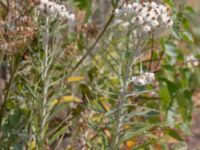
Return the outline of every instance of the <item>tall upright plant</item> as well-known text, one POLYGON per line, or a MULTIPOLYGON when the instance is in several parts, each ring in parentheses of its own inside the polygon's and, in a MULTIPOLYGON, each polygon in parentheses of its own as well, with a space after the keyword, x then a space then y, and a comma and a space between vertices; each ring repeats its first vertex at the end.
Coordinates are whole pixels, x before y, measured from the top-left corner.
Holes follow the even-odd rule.
POLYGON ((178 43, 183 42, 193 45, 193 38, 190 32, 190 27, 187 18, 188 14, 194 13, 191 7, 187 6, 182 2, 168 0, 160 1, 130 1, 111 0, 107 8, 110 10, 104 24, 99 25, 91 19, 99 16, 93 15, 92 1, 80 0, 60 1, 38 0, 19 1, 1 0, 0 5, 0 54, 1 58, 0 103, 0 149, 35 149, 39 150, 48 149, 108 149, 112 150, 123 149, 155 149, 156 147, 169 148, 170 137, 180 142, 176 146, 185 146, 184 139, 180 134, 187 134, 189 130, 192 108, 192 90, 196 87, 194 83, 200 82, 197 75, 198 69, 194 68, 199 65, 198 59, 194 57, 185 59, 184 52, 178 43))

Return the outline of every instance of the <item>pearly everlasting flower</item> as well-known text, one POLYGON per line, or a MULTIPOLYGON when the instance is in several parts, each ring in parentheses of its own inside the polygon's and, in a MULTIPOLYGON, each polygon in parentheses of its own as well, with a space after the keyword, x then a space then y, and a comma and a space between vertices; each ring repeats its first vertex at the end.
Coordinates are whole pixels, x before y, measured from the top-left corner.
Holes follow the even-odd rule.
POLYGON ((119 15, 121 13, 120 9, 116 8, 118 9, 115 9, 115 15, 119 15))
POLYGON ((148 25, 144 25, 143 27, 143 31, 146 32, 150 32, 151 31, 151 27, 148 25))
POLYGON ((71 13, 66 9, 65 5, 61 5, 56 3, 57 2, 52 2, 48 0, 41 0, 39 5, 38 8, 41 11, 48 14, 49 15, 51 15, 57 17, 57 16, 61 19, 66 19, 71 22, 75 20, 75 15, 71 13))
POLYGON ((132 18, 131 23, 137 23, 139 25, 143 24, 145 22, 143 18, 144 17, 139 16, 137 17, 132 18))
POLYGON ((158 4, 158 6, 163 13, 166 13, 168 10, 169 9, 165 6, 160 4, 159 6, 158 4))
POLYGON ((134 85, 139 86, 144 86, 149 84, 152 83, 153 80, 155 80, 155 76, 154 73, 147 72, 145 73, 137 76, 133 76, 131 80, 131 83, 132 81, 134 85))
POLYGON ((171 27, 173 24, 173 20, 169 19, 171 20, 168 20, 167 25, 167 27, 171 27))
POLYGON ((166 23, 170 20, 170 16, 167 15, 167 14, 163 14, 162 13, 161 18, 164 23, 166 23))
POLYGON ((153 8, 157 8, 158 7, 157 3, 153 2, 152 1, 149 5, 153 8))
POLYGON ((154 27, 158 27, 159 26, 159 22, 157 20, 153 20, 151 23, 151 26, 154 27))
POLYGON ((117 8, 115 11, 115 14, 118 20, 119 18, 122 20, 126 22, 127 21, 131 22, 133 24, 138 25, 138 29, 144 32, 149 32, 158 28, 158 27, 162 28, 165 27, 170 27, 174 24, 173 23, 172 19, 169 13, 169 8, 164 5, 155 3, 156 2, 145 2, 142 4, 135 2, 134 3, 126 4, 124 4, 121 8, 117 8))
POLYGON ((128 4, 127 7, 128 9, 132 9, 132 5, 130 4, 128 4))
POLYGON ((185 58, 187 66, 190 68, 192 68, 198 66, 200 63, 200 62, 194 55, 190 55, 185 58))

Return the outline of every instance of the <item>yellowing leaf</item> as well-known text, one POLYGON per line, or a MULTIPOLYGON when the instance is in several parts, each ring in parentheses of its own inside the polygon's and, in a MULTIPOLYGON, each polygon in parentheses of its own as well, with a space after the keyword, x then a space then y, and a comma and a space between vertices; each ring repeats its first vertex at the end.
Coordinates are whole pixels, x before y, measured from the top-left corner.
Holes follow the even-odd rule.
POLYGON ((67 80, 68 83, 73 82, 81 81, 84 80, 84 77, 80 76, 71 76, 73 77, 69 77, 67 80))
POLYGON ((108 129, 104 129, 104 132, 107 137, 108 135, 108 138, 111 138, 111 134, 109 130, 108 129))
POLYGON ((92 118, 92 121, 96 122, 100 122, 104 116, 102 116, 104 115, 100 113, 98 115, 94 115, 92 118))
POLYGON ((58 103, 58 101, 59 100, 56 99, 52 100, 52 102, 50 104, 52 107, 58 103))
POLYGON ((57 103, 68 102, 81 102, 81 99, 78 98, 74 96, 70 95, 71 96, 64 96, 59 99, 61 100, 56 99, 51 102, 50 105, 53 106, 57 104, 57 103))
POLYGON ((126 124, 122 127, 125 129, 130 129, 132 127, 130 125, 126 124))
POLYGON ((102 105, 106 111, 109 111, 111 106, 110 105, 103 96, 102 98, 101 96, 100 101, 102 105))
POLYGON ((36 142, 35 141, 31 141, 28 145, 30 150, 35 150, 36 148, 36 142))
POLYGON ((125 144, 127 149, 131 149, 137 145, 137 140, 136 139, 132 139, 132 140, 125 141, 127 142, 125 144))
POLYGON ((62 102, 80 102, 82 101, 78 98, 74 96, 63 96, 61 99, 62 102))

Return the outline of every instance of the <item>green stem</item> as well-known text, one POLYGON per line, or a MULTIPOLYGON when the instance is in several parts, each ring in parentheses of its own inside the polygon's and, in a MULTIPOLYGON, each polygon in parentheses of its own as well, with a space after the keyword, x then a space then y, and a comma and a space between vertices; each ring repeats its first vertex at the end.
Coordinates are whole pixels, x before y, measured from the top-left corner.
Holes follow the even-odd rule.
POLYGON ((115 115, 116 123, 115 122, 115 127, 113 137, 113 141, 111 143, 111 149, 116 150, 118 150, 120 148, 119 143, 120 135, 120 131, 123 124, 123 120, 124 118, 123 113, 123 109, 126 93, 126 87, 123 87, 120 91, 120 96, 117 106, 118 111, 117 112, 115 115))
POLYGON ((49 19, 47 16, 46 21, 46 27, 44 43, 44 59, 42 68, 41 73, 42 71, 41 77, 42 75, 43 85, 43 90, 42 109, 40 116, 40 131, 38 139, 38 148, 39 150, 43 150, 44 148, 45 139, 46 131, 46 123, 49 115, 48 114, 48 110, 47 106, 48 98, 47 99, 48 95, 49 85, 48 79, 49 63, 49 52, 48 54, 49 48, 49 19))
POLYGON ((4 112, 6 108, 5 109, 6 103, 7 102, 10 92, 10 91, 12 84, 14 78, 19 65, 20 59, 19 61, 19 57, 16 57, 16 60, 14 62, 13 67, 14 65, 14 70, 12 71, 11 76, 6 89, 6 93, 2 103, 0 107, 0 125, 1 125, 3 117, 4 112))

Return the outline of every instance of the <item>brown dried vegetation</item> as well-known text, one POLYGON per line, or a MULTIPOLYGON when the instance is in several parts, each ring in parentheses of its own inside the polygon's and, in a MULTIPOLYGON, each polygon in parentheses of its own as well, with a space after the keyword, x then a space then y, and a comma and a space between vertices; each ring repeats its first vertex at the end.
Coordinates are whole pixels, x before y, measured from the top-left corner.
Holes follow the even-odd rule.
MULTIPOLYGON (((33 18, 30 16, 31 12, 31 6, 33 6, 34 5, 29 5, 30 7, 25 8, 26 5, 25 2, 20 3, 17 3, 13 1, 8 2, 8 3, 4 5, 2 4, 0 8, 0 35, 0 50, 9 55, 14 54, 20 49, 27 46, 29 44, 30 44, 34 36, 36 31, 36 27, 34 23, 33 18)), ((34 4, 33 2, 30 4, 34 4)))

